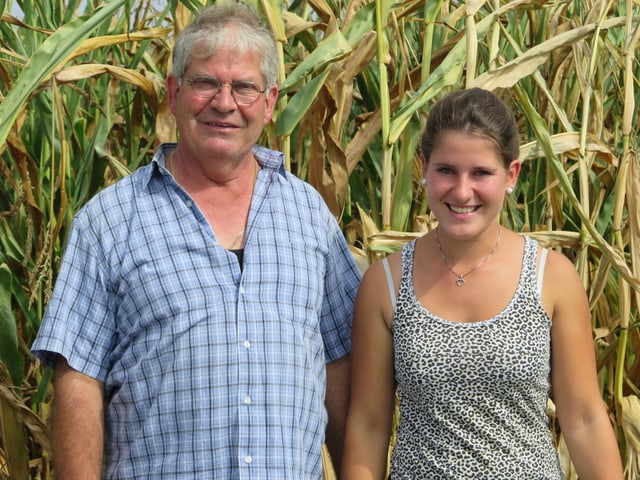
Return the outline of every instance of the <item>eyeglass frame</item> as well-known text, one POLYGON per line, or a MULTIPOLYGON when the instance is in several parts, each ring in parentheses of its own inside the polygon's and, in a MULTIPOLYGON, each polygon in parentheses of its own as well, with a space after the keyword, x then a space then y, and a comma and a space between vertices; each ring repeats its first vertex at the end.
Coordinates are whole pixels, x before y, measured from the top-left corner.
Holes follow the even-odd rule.
POLYGON ((255 83, 248 81, 239 81, 223 82, 215 77, 200 75, 192 78, 184 77, 181 80, 188 82, 195 95, 201 98, 212 100, 221 92, 223 87, 227 84, 230 88, 230 92, 236 103, 240 105, 252 105, 269 89, 266 87, 260 91, 259 87, 255 83), (234 84, 241 83, 249 84, 256 88, 257 95, 255 99, 248 103, 240 102, 236 97, 234 90, 234 84), (201 93, 197 92, 193 85, 194 82, 200 80, 205 80, 214 81, 218 83, 217 91, 212 96, 204 95, 201 93))

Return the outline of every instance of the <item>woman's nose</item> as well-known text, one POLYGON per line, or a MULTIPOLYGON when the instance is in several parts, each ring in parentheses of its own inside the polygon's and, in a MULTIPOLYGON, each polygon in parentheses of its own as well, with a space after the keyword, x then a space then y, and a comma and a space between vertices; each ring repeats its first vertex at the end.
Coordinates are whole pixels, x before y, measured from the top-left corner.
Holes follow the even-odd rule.
POLYGON ((456 199, 459 200, 467 200, 473 196, 473 183, 469 177, 461 175, 457 177, 452 189, 456 199))

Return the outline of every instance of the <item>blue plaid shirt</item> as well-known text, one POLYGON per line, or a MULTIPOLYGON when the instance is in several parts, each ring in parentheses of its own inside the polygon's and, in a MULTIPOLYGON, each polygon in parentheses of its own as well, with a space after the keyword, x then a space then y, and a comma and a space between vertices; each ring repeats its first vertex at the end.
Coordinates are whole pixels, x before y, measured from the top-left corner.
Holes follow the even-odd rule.
POLYGON ((50 366, 58 353, 66 358, 71 367, 105 384, 107 438, 105 446, 104 479, 320 479, 322 475, 321 449, 327 418, 324 406, 325 364, 349 354, 352 307, 360 276, 338 225, 316 190, 283 170, 281 153, 259 147, 253 150, 261 166, 252 200, 242 271, 234 254, 217 245, 214 233, 198 207, 164 168, 164 153, 175 146, 166 143, 150 163, 94 197, 75 217, 56 284, 32 352, 50 366))

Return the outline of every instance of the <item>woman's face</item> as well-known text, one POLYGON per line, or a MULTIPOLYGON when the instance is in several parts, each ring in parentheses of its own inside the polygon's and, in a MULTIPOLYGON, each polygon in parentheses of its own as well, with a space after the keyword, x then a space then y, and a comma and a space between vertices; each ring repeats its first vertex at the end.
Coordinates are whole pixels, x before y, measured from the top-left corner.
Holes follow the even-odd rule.
POLYGON ((439 222, 440 227, 447 235, 460 240, 475 238, 481 235, 491 225, 497 222, 502 208, 507 188, 515 185, 520 169, 519 160, 512 161, 507 169, 504 164, 493 141, 485 136, 462 131, 444 131, 438 134, 436 144, 429 159, 423 158, 423 168, 429 205, 439 222))

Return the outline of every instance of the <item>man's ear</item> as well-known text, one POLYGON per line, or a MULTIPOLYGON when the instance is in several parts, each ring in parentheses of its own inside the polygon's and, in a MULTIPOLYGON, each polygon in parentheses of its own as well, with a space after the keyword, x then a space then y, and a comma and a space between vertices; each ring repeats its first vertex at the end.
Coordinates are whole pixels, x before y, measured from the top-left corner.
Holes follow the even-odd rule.
POLYGON ((179 91, 181 87, 180 83, 178 79, 175 75, 171 74, 167 78, 166 82, 167 90, 167 94, 169 101, 169 108, 172 114, 175 114, 175 109, 176 99, 179 91))
POLYGON ((268 124, 272 117, 275 106, 278 99, 279 90, 277 86, 270 87, 265 94, 265 99, 266 103, 265 110, 264 125, 268 124))

